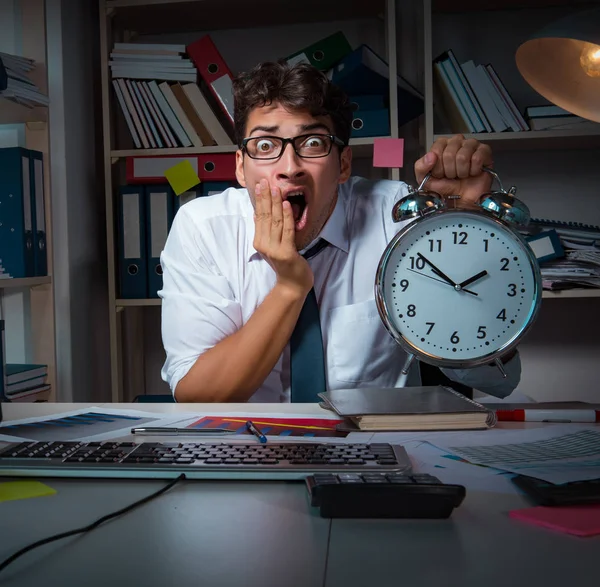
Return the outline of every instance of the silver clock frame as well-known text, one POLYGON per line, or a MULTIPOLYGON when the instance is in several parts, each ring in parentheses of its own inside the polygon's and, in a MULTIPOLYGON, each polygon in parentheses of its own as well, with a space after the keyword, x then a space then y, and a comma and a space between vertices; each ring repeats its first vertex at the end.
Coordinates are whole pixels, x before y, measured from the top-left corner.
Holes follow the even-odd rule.
POLYGON ((390 334, 408 355, 408 360, 403 371, 407 371, 414 358, 435 366, 453 368, 471 368, 495 362, 503 373, 500 357, 515 348, 535 321, 540 308, 542 297, 542 285, 541 274, 537 260, 531 248, 522 236, 504 222, 496 218, 490 213, 484 210, 478 211, 463 209, 443 210, 432 212, 414 220, 400 230, 388 244, 380 259, 376 273, 375 284, 375 298, 378 311, 385 327, 390 334), (500 231, 520 246, 524 251, 534 278, 534 302, 527 319, 517 333, 504 345, 476 359, 444 359, 426 352, 409 342, 395 327, 390 317, 390 311, 384 293, 384 277, 391 257, 399 242, 411 232, 419 230, 440 216, 448 217, 457 216, 464 218, 474 218, 478 220, 483 216, 500 231))

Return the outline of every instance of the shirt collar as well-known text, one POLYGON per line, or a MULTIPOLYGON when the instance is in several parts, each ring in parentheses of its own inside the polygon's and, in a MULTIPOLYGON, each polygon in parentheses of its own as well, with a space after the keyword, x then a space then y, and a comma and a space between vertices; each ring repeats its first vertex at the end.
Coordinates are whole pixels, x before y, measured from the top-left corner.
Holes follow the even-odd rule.
MULTIPOLYGON (((325 225, 316 239, 309 244, 302 252, 307 250, 321 238, 327 241, 332 245, 347 253, 349 250, 349 242, 348 229, 346 219, 345 200, 342 193, 342 189, 339 189, 335 206, 333 211, 325 225)), ((248 249, 248 253, 247 262, 256 256, 260 256, 251 242, 248 249)), ((253 222, 253 211, 249 221, 253 222)))

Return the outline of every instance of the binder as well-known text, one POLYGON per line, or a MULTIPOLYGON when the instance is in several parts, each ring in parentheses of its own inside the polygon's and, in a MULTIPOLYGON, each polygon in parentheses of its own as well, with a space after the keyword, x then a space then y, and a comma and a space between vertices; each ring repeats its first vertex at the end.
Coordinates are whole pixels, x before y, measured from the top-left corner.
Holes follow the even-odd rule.
POLYGON ((384 95, 356 95, 354 96, 349 96, 349 100, 355 112, 370 110, 379 110, 385 108, 386 101, 384 95))
POLYGON ((222 192, 231 187, 235 187, 236 182, 228 181, 207 181, 200 184, 200 195, 203 197, 221 194, 222 192))
POLYGON ((343 32, 339 31, 306 47, 286 58, 287 63, 291 65, 302 62, 308 63, 322 71, 326 71, 332 68, 338 62, 347 55, 351 53, 352 49, 343 32))
MULTIPOLYGON (((332 82, 340 87, 349 95, 389 95, 389 65, 367 45, 363 44, 354 51, 342 59, 333 69, 332 82)), ((398 75, 397 80, 398 115, 399 117, 398 124, 401 125, 415 118, 424 112, 424 100, 422 95, 402 77, 398 75)))
POLYGON ((178 211, 182 206, 191 201, 202 195, 200 189, 200 185, 196 188, 183 193, 178 196, 172 191, 173 208, 173 214, 176 215, 178 211))
POLYGON ((369 110, 354 112, 353 119, 351 125, 351 138, 382 136, 390 136, 390 121, 388 108, 378 110, 369 110))
POLYGON ((235 153, 217 153, 209 154, 178 156, 167 155, 159 156, 130 156, 126 158, 126 183, 131 184, 165 183, 165 171, 184 160, 188 160, 201 181, 235 181, 235 153))
POLYGON ((233 128, 234 118, 233 90, 232 86, 233 74, 223 59, 220 53, 209 35, 206 35, 186 47, 187 53, 196 66, 199 74, 202 79, 206 84, 221 110, 233 128))
MULTIPOLYGON (((0 319, 0 404, 5 400, 6 402, 6 389, 7 385, 6 380, 6 365, 5 342, 4 334, 5 322, 4 320, 0 319)), ((2 409, 0 405, 0 424, 2 421, 2 409)))
POLYGON ((174 193, 168 184, 145 186, 145 196, 147 231, 146 245, 148 298, 158 298, 158 292, 162 287, 162 268, 160 264, 160 255, 165 246, 168 234, 172 224, 173 218, 174 193))
POLYGON ((118 216, 119 228, 119 273, 120 297, 124 299, 142 299, 147 297, 147 266, 146 243, 146 220, 144 190, 144 186, 120 186, 119 191, 119 212, 118 216))
POLYGON ((34 272, 36 276, 46 276, 48 272, 46 231, 45 194, 43 154, 42 152, 32 150, 30 153, 30 182, 32 193, 34 224, 34 272))
POLYGON ((34 239, 34 219, 32 209, 30 158, 29 150, 18 147, 0 149, 0 261, 6 273, 13 278, 20 278, 31 277, 35 275, 34 239))

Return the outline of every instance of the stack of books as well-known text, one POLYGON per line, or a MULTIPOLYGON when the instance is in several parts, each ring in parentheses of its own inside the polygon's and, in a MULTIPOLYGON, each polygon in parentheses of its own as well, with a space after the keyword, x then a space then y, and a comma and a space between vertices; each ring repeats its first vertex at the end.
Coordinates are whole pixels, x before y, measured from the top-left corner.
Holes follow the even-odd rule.
POLYGON ((467 133, 501 132, 508 131, 517 132, 531 130, 491 64, 483 65, 470 60, 460 64, 450 48, 433 60, 433 68, 437 91, 436 102, 441 105, 452 132, 467 133))
POLYGON ((13 101, 29 108, 33 108, 37 106, 48 106, 49 100, 47 96, 42 93, 40 89, 27 75, 35 69, 35 62, 31 59, 6 53, 0 52, 0 62, 7 74, 7 88, 0 92, 0 96, 13 101))
MULTIPOLYGON (((204 71, 209 69, 205 61, 218 52, 209 37, 205 36, 191 45, 116 43, 113 48, 110 63, 113 85, 119 105, 136 148, 152 148, 197 147, 217 145, 232 145, 233 121, 227 109, 221 109, 207 90, 201 88, 204 71), (208 55, 196 49, 197 43, 209 48, 208 55)), ((224 100, 232 103, 231 74, 227 68, 221 68, 217 96, 224 96, 224 100)))
POLYGON ((46 365, 26 364, 11 364, 9 363, 5 365, 6 379, 6 383, 4 395, 7 401, 43 401, 47 400, 50 393, 50 386, 45 382, 48 374, 48 369, 46 365))
POLYGON ((566 130, 589 129, 596 129, 600 130, 600 123, 583 118, 569 112, 558 106, 552 105, 543 105, 526 107, 525 116, 531 130, 566 130))

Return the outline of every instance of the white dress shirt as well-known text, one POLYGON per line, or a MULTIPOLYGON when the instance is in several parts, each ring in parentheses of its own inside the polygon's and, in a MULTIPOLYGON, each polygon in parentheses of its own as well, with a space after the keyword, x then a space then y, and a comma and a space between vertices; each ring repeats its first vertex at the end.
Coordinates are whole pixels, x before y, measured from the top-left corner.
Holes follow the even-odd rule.
MULTIPOLYGON (((241 328, 272 289, 276 280, 275 272, 253 247, 254 230, 253 208, 246 189, 229 188, 222 194, 195 199, 181 207, 177 213, 161 256, 164 288, 158 293, 162 300, 162 334, 166 358, 161 374, 174 393, 177 385, 201 354, 241 328)), ((377 310, 374 298, 375 273, 384 248, 404 224, 392 222, 391 211, 394 203, 407 193, 407 184, 388 180, 370 181, 356 176, 340 186, 335 210, 319 235, 331 244, 309 261, 314 274, 314 286, 320 310, 328 390, 358 387, 398 387, 406 355, 385 329, 377 310)), ((503 379, 498 369, 488 366, 460 370, 442 369, 451 379, 500 397, 508 396, 520 379, 520 362, 518 355, 505 365, 508 377, 503 379)), ((274 368, 249 401, 268 402, 290 402, 290 364, 288 344, 274 368)), ((421 384, 416 361, 409 374, 407 385, 421 384)))

